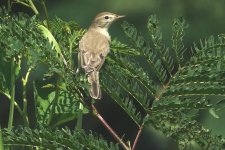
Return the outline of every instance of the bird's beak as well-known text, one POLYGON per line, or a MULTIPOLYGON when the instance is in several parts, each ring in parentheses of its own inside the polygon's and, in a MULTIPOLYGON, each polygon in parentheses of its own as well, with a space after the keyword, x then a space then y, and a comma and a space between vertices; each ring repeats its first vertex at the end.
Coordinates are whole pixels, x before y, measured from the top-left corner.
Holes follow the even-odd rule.
POLYGON ((116 19, 118 19, 126 17, 125 15, 120 15, 116 16, 116 19))

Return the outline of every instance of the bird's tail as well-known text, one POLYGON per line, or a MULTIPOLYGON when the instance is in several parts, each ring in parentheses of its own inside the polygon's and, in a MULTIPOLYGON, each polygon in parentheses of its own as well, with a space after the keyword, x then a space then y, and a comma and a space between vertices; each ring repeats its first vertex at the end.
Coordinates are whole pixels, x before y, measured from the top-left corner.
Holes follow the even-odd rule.
POLYGON ((88 75, 88 82, 89 82, 91 86, 89 88, 89 92, 91 97, 95 99, 101 99, 101 91, 99 81, 99 72, 97 71, 91 71, 93 72, 89 72, 88 75))

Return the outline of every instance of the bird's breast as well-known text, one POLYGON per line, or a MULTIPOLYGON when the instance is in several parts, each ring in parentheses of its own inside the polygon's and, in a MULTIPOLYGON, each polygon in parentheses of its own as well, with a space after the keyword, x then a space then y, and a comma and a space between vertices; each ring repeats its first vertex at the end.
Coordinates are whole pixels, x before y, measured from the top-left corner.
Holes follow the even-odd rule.
POLYGON ((111 38, 109 34, 107 29, 103 28, 104 29, 100 28, 97 30, 97 31, 108 39, 108 41, 111 41, 111 38))

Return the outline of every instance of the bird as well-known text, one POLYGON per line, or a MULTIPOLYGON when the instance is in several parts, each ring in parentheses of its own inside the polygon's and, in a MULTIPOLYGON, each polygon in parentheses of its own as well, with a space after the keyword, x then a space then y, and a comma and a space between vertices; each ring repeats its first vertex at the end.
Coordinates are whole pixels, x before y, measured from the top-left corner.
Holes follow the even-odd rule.
POLYGON ((121 18, 125 17, 125 15, 119 15, 109 12, 102 12, 98 14, 97 14, 91 24, 87 31, 83 36, 79 42, 78 63, 79 66, 85 70, 85 74, 87 75, 87 80, 89 83, 89 90, 90 96, 94 99, 101 99, 101 95, 102 97, 99 81, 99 71, 104 63, 107 56, 110 50, 110 46, 111 38, 108 31, 109 28, 113 22, 121 18))

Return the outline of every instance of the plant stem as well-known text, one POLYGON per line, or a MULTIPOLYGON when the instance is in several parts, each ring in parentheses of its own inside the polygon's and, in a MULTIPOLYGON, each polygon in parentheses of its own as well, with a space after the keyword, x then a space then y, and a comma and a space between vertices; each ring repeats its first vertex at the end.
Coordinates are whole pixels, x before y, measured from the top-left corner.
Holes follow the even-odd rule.
POLYGON ((61 79, 62 79, 60 75, 57 76, 59 76, 56 83, 55 97, 53 101, 52 102, 52 109, 51 109, 49 114, 49 118, 47 122, 47 125, 49 125, 53 116, 55 109, 56 104, 57 104, 60 93, 60 91, 61 79))
POLYGON ((50 31, 50 24, 48 14, 47 8, 45 2, 45 0, 41 0, 42 4, 44 8, 45 15, 47 23, 47 27, 50 31))
POLYGON ((8 6, 8 10, 10 13, 11 9, 11 0, 8 0, 7 2, 8 6))
POLYGON ((135 148, 137 144, 139 138, 141 134, 143 128, 143 124, 142 126, 140 126, 137 134, 132 147, 132 150, 135 150, 135 148))
POLYGON ((4 150, 4 144, 2 134, 2 130, 0 125, 0 150, 4 150))
POLYGON ((69 48, 70 56, 70 60, 69 64, 70 62, 69 67, 72 68, 73 64, 73 59, 72 50, 73 52, 72 47, 73 44, 71 38, 68 39, 69 43, 69 48))
MULTIPOLYGON (((16 101, 15 99, 14 104, 17 109, 17 110, 22 117, 23 111, 22 110, 16 101)), ((0 90, 0 93, 6 96, 8 100, 11 100, 11 98, 9 94, 5 93, 4 92, 0 90)))
POLYGON ((103 125, 112 135, 119 143, 123 148, 123 149, 127 150, 131 150, 132 149, 123 142, 123 141, 116 133, 108 124, 104 119, 99 113, 95 107, 94 104, 91 104, 91 106, 93 110, 94 113, 101 122, 103 125))
POLYGON ((26 74, 25 78, 22 78, 22 84, 23 82, 22 86, 23 85, 22 91, 23 89, 23 115, 22 115, 25 126, 29 126, 29 122, 27 112, 27 100, 26 93, 27 95, 26 88, 28 81, 28 79, 32 69, 30 68, 29 68, 26 74))
POLYGON ((39 116, 37 115, 39 114, 38 111, 38 105, 37 98, 38 100, 37 90, 35 85, 35 81, 32 82, 33 88, 34 101, 35 111, 35 115, 36 119, 35 117, 37 123, 37 121, 39 116))
POLYGON ((15 95, 15 67, 14 56, 11 60, 11 67, 10 65, 11 69, 11 79, 10 88, 11 86, 10 93, 10 98, 11 96, 10 105, 10 110, 9 114, 8 129, 11 130, 12 128, 14 115, 14 111, 15 95))
POLYGON ((39 13, 32 1, 33 0, 28 0, 30 8, 34 11, 35 15, 39 14, 39 13))
POLYGON ((81 102, 79 105, 78 113, 77 122, 76 129, 81 130, 82 128, 83 112, 83 105, 81 102))

